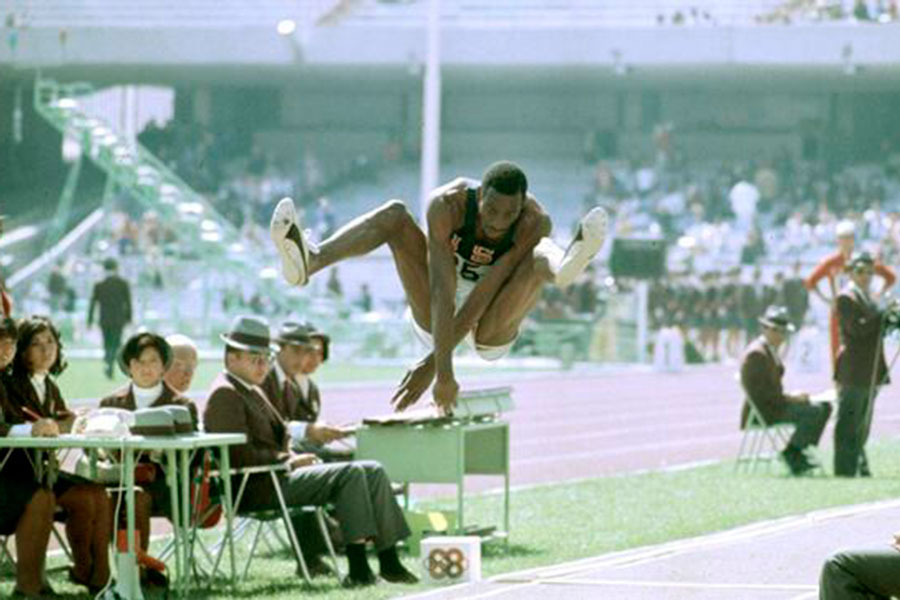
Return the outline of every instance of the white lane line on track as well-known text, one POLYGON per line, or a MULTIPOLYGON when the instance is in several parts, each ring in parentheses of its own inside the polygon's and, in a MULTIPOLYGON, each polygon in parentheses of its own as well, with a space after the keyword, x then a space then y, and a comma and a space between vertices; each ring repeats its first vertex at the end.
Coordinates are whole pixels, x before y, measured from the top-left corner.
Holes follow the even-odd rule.
POLYGON ((790 530, 814 526, 832 520, 856 516, 900 507, 900 500, 895 499, 845 507, 820 510, 805 514, 752 524, 702 536, 669 542, 653 546, 632 549, 593 557, 555 566, 535 568, 492 577, 490 581, 501 582, 511 581, 515 582, 528 581, 538 578, 550 578, 571 577, 595 568, 628 567, 678 555, 697 550, 713 548, 786 532, 790 530))
POLYGON ((554 462, 561 460, 598 458, 616 456, 637 452, 686 447, 740 440, 740 432, 713 436, 693 437, 689 439, 668 441, 661 442, 657 440, 649 443, 625 446, 607 450, 558 453, 523 459, 513 459, 510 466, 518 466, 554 462))
POLYGON ((799 595, 792 597, 787 600, 811 600, 819 597, 819 592, 818 587, 816 590, 799 594, 799 595))
POLYGON ((799 591, 808 592, 819 589, 816 585, 802 584, 763 584, 688 582, 676 581, 645 581, 623 580, 598 580, 578 578, 554 578, 538 580, 541 584, 568 585, 610 586, 631 587, 645 587, 670 589, 679 588, 683 589, 716 590, 790 591, 799 591))

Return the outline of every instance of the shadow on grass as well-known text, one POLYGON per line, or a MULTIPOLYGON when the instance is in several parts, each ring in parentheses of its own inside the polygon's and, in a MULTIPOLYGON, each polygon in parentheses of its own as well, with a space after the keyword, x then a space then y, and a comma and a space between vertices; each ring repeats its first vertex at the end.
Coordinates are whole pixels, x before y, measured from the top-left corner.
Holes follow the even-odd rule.
POLYGON ((317 581, 308 586, 297 579, 287 579, 276 583, 269 582, 254 584, 254 582, 242 582, 233 592, 228 585, 223 582, 211 587, 191 588, 189 596, 193 599, 218 598, 225 596, 229 598, 266 598, 274 595, 292 592, 305 597, 326 596, 331 595, 342 589, 336 580, 328 580, 317 581))
POLYGON ((509 544, 508 546, 500 544, 487 544, 482 547, 482 558, 515 558, 541 556, 548 554, 547 550, 536 548, 530 546, 519 544, 509 544))

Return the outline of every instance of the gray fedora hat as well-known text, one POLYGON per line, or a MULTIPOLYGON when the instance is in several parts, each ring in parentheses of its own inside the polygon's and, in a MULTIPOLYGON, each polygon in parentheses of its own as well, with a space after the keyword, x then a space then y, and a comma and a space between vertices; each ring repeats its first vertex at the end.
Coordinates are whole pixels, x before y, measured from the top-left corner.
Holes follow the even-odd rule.
POLYGON ((759 323, 765 327, 790 332, 794 332, 796 328, 791 322, 787 309, 783 306, 775 305, 771 305, 766 310, 763 316, 759 317, 759 323))
POLYGON ((292 345, 305 346, 310 344, 312 339, 310 334, 314 331, 308 324, 291 321, 282 323, 278 335, 275 341, 280 345, 292 345))
POLYGON ((260 352, 271 352, 277 350, 277 346, 272 343, 268 322, 263 318, 252 316, 238 316, 234 320, 229 331, 219 336, 227 346, 241 350, 260 352))

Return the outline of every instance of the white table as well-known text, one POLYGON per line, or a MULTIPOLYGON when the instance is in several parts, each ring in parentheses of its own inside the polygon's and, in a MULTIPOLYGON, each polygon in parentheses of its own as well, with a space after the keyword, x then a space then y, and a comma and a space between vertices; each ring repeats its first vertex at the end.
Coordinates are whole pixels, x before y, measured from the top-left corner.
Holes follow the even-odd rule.
MULTIPOLYGON (((63 435, 52 438, 20 437, 0 437, 0 448, 35 450, 36 477, 43 479, 43 461, 40 456, 45 452, 73 448, 80 448, 95 452, 100 449, 111 451, 121 451, 123 456, 123 470, 127 518, 128 548, 127 573, 119 572, 118 593, 130 600, 142 600, 135 551, 134 472, 136 454, 151 450, 164 452, 169 467, 165 471, 171 495, 177 576, 174 590, 183 596, 187 594, 191 571, 190 559, 191 555, 186 546, 191 541, 184 536, 190 526, 190 483, 189 460, 191 452, 204 448, 219 448, 224 489, 223 501, 226 518, 226 537, 228 541, 233 585, 235 578, 235 564, 233 547, 231 543, 233 516, 230 471, 229 446, 247 443, 245 434, 197 434, 152 437, 142 436, 112 437, 89 437, 82 435, 63 435)), ((56 478, 55 461, 49 461, 48 482, 52 485, 56 478)), ((0 470, 4 466, 10 452, 0 458, 0 470)))

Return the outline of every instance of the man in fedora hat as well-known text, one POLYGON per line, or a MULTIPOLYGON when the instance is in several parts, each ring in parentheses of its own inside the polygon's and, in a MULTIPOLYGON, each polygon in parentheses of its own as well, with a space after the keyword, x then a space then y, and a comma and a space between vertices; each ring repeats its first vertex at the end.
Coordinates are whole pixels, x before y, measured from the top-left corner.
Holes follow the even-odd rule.
MULTIPOLYGON (((785 370, 778 350, 786 340, 789 333, 795 331, 787 309, 781 306, 769 306, 759 321, 762 331, 761 335, 749 344, 742 359, 740 373, 742 385, 749 399, 757 408, 767 424, 782 423, 791 423, 795 425, 795 430, 782 455, 793 475, 801 475, 816 467, 803 452, 807 447, 817 445, 831 413, 831 405, 827 403, 811 403, 807 393, 789 394, 784 392, 782 382, 785 370)), ((741 427, 746 426, 750 406, 745 403, 742 413, 741 427)))
MULTIPOLYGON (((396 543, 411 535, 402 512, 391 491, 390 481, 379 463, 372 461, 347 462, 324 464, 312 453, 297 454, 290 451, 287 424, 260 387, 268 372, 271 355, 278 348, 272 343, 268 323, 259 317, 243 316, 235 319, 229 332, 221 336, 225 344, 225 369, 213 383, 204 414, 206 431, 221 433, 244 433, 248 443, 230 448, 231 461, 235 468, 278 464, 287 466, 288 472, 280 476, 282 490, 288 506, 299 506, 333 504, 344 537, 349 565, 348 586, 365 586, 377 582, 366 560, 366 542, 373 539, 378 555, 381 577, 389 582, 414 583, 418 579, 404 567, 397 554, 396 543)), ((277 498, 268 475, 254 475, 249 479, 240 509, 245 510, 269 510, 279 507, 277 498)))
POLYGON ((93 289, 89 309, 87 324, 90 329, 94 321, 95 309, 99 308, 99 323, 103 336, 105 371, 107 378, 112 379, 114 366, 121 343, 122 333, 125 327, 132 319, 132 308, 130 288, 128 282, 118 275, 118 262, 112 258, 107 258, 102 265, 106 274, 105 278, 96 284, 93 289))
POLYGON ((834 471, 836 476, 871 476, 864 448, 869 434, 874 401, 880 386, 889 382, 883 344, 883 311, 872 296, 870 289, 876 265, 874 258, 867 252, 853 254, 847 264, 850 281, 841 291, 836 300, 836 309, 840 330, 841 343, 837 355, 834 376, 839 395, 838 415, 834 433, 835 439, 834 471))
MULTIPOLYGON (((821 260, 804 282, 807 290, 816 295, 831 307, 829 325, 832 366, 836 365, 837 358, 840 341, 838 319, 836 307, 837 298, 846 281, 845 272, 854 250, 855 242, 855 226, 853 222, 848 220, 843 220, 837 224, 835 232, 839 250, 821 260), (827 279, 829 288, 827 296, 819 288, 819 282, 823 279, 827 279)), ((875 273, 883 279, 883 286, 879 294, 885 292, 893 286, 896 280, 895 271, 878 261, 873 262, 875 273)))
POLYGON ((285 322, 280 328, 276 343, 279 349, 262 387, 270 400, 288 424, 294 448, 301 451, 312 452, 326 461, 352 459, 352 453, 331 450, 325 447, 328 443, 348 436, 347 431, 319 421, 321 409, 321 396, 318 386, 310 377, 327 358, 330 340, 329 336, 319 331, 310 323, 285 322))

